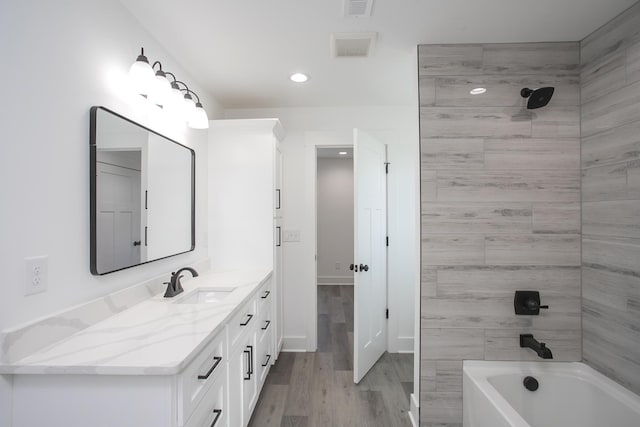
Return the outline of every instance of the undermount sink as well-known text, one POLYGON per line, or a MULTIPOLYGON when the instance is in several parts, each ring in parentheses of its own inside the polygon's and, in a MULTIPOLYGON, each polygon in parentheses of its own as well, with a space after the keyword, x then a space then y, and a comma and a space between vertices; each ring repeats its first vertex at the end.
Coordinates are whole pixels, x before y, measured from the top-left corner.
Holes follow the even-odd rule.
POLYGON ((180 304, 206 304, 220 302, 230 295, 234 290, 224 290, 204 289, 200 289, 192 292, 175 303, 180 304))

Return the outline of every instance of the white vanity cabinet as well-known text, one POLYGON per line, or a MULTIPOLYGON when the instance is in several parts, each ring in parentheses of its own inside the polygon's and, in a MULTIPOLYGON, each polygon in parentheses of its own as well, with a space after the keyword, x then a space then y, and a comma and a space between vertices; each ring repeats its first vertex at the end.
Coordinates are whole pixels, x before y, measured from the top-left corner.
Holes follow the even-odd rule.
POLYGON ((14 395, 13 400, 13 427, 30 427, 42 425, 74 427, 184 427, 210 427, 217 416, 215 427, 228 427, 226 410, 227 400, 227 342, 226 331, 224 327, 178 375, 148 375, 141 367, 139 375, 60 374, 26 374, 13 376, 14 395))
MULTIPOLYGON (((30 427, 44 425, 77 427, 247 427, 270 367, 275 362, 275 350, 272 332, 274 313, 273 294, 273 275, 269 274, 251 288, 241 288, 237 306, 227 306, 226 313, 211 306, 182 308, 176 302, 156 301, 125 316, 92 331, 92 353, 99 359, 67 365, 17 365, 13 374, 13 427, 30 427), (137 319, 138 325, 145 325, 144 313, 169 313, 163 322, 141 326, 146 332, 145 345, 139 340, 140 334, 129 319, 137 319), (157 358, 157 343, 167 352, 181 343, 190 343, 195 347, 191 354, 176 352, 183 355, 157 358), (134 364, 114 363, 106 354, 123 348, 128 346, 122 355, 134 364), (106 345, 101 340, 110 334, 123 334, 106 345), (204 338, 198 345, 190 336, 196 331, 204 338), (132 325, 120 332, 113 327, 114 323, 132 325), (172 318, 180 326, 166 327, 172 318), (198 316, 198 323, 184 322, 198 316), (189 361, 183 368, 180 359, 189 361)), ((80 349, 86 350, 86 340, 78 338, 60 344, 54 352, 64 358, 80 349)), ((51 363, 50 352, 38 356, 51 363)))

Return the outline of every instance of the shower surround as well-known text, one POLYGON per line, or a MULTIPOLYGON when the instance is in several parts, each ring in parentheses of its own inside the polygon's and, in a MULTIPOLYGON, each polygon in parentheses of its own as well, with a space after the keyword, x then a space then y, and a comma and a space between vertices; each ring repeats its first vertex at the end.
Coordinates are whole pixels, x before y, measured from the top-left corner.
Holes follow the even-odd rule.
POLYGON ((462 360, 540 360, 532 350, 519 348, 519 334, 531 333, 551 349, 556 361, 581 361, 580 87, 580 43, 535 43, 526 44, 419 45, 421 156, 421 221, 422 243, 420 426, 433 427, 460 427, 462 423, 462 360), (513 301, 515 290, 539 290, 543 303, 551 306, 539 316, 514 316, 513 301), (525 87, 536 88, 553 85, 556 90, 548 106, 523 115, 520 90, 525 87), (471 90, 480 87, 488 89, 483 95, 470 95, 471 90))
POLYGON ((585 362, 640 395, 640 2, 583 40, 581 44, 582 134, 583 284, 583 356, 585 362))

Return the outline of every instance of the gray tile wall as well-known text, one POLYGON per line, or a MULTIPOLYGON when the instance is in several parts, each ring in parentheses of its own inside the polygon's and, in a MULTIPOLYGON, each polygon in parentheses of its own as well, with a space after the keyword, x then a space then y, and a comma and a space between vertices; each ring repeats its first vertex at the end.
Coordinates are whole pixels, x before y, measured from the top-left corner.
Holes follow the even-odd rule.
POLYGON ((583 40, 581 44, 582 144, 583 277, 583 357, 585 362, 621 383, 635 392, 640 394, 640 2, 630 9, 583 40))
MULTIPOLYGON (((519 348, 519 333, 530 332, 550 346, 556 360, 575 361, 581 358, 580 214, 580 52, 578 43, 459 45, 424 45, 419 47, 421 144, 422 284, 421 319, 421 427, 458 427, 462 425, 462 359, 507 360, 540 360, 532 351, 519 348), (556 91, 550 105, 534 112, 534 118, 519 121, 512 118, 521 110, 520 88, 555 85, 556 91), (513 310, 514 290, 541 290, 543 301, 552 308, 538 317, 516 317, 513 310), (472 97, 468 92, 475 87, 487 87, 487 94, 472 97)), ((602 176, 594 178, 594 193, 602 192, 602 176)), ((613 185, 622 186, 622 177, 610 177, 613 185)), ((625 142, 633 138, 632 130, 627 130, 625 142)), ((622 228, 631 220, 622 214, 622 228)), ((594 221, 593 227, 602 229, 601 221, 594 221)), ((600 116, 593 127, 602 126, 600 116)), ((598 162, 598 156, 594 153, 591 162, 598 162)), ((630 173, 630 166, 621 175, 630 173)))

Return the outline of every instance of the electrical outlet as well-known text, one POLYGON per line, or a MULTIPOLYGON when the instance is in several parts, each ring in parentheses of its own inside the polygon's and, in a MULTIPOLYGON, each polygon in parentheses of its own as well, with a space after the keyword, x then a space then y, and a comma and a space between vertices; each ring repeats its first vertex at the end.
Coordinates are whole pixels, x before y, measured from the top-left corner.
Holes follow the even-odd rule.
POLYGON ((335 265, 335 269, 339 271, 340 269, 341 271, 341 264, 340 262, 336 262, 335 265))
POLYGON ((48 264, 48 256, 39 256, 37 257, 29 257, 24 259, 25 263, 25 279, 24 283, 25 289, 25 295, 30 295, 45 292, 47 288, 48 264))

